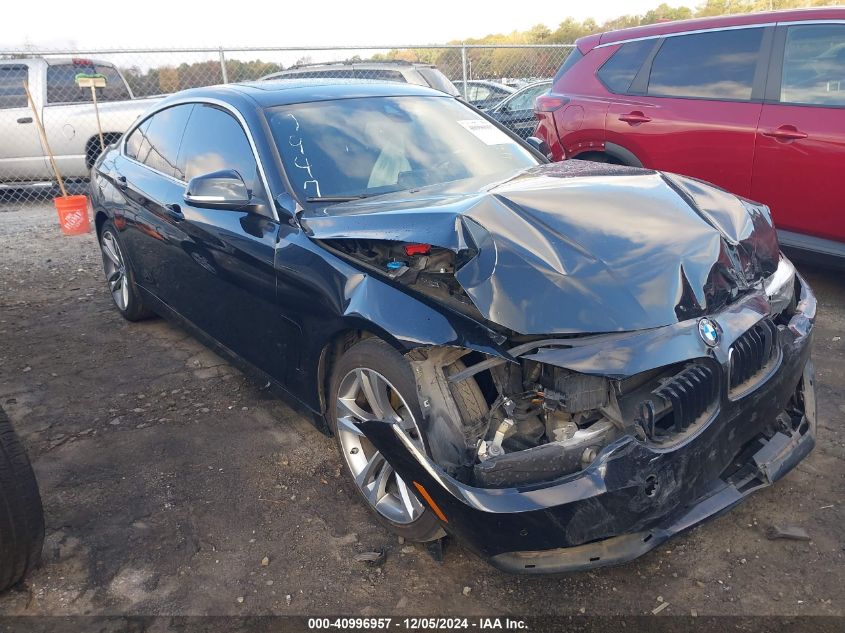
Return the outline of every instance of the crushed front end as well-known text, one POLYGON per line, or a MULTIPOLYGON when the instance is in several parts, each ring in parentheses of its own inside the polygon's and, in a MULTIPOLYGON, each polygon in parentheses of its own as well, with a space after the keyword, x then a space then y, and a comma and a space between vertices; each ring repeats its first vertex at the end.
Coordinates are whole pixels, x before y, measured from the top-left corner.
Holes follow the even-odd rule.
POLYGON ((415 370, 428 423, 429 455, 422 454, 397 426, 377 421, 360 423, 362 429, 406 482, 412 482, 450 531, 501 570, 524 573, 561 572, 620 563, 635 558, 679 532, 727 510, 755 490, 776 482, 812 450, 815 440, 815 398, 810 353, 816 304, 811 290, 784 257, 764 285, 706 316, 639 331, 523 342, 511 348, 512 359, 482 358, 451 349, 417 350, 407 356, 415 370), (486 410, 470 414, 452 397, 469 379, 499 394, 486 410))

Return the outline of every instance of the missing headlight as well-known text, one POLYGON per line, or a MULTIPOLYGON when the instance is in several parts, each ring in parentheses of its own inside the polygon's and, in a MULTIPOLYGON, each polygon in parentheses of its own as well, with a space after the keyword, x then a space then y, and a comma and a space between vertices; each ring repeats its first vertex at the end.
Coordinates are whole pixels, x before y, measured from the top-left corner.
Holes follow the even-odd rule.
POLYGON ((764 283, 764 289, 771 305, 771 314, 775 315, 779 314, 789 307, 794 304, 795 292, 795 279, 796 271, 792 263, 785 256, 781 256, 778 266, 775 272, 767 278, 764 283))

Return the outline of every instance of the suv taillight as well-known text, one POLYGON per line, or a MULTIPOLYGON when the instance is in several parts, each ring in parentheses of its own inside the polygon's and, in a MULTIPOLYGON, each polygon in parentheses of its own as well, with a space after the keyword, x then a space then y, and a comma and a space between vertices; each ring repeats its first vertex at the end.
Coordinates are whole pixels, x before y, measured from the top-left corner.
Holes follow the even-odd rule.
POLYGON ((535 112, 553 112, 559 109, 569 103, 569 99, 570 98, 550 95, 541 95, 536 98, 535 103, 535 112))

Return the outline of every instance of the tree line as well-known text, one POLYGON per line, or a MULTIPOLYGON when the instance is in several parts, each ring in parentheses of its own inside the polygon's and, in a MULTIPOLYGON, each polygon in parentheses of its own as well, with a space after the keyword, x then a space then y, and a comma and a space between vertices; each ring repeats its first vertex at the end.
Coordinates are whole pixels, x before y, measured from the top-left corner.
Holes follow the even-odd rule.
MULTIPOLYGON (((573 44, 577 39, 595 33, 668 21, 729 14, 839 4, 842 0, 706 0, 695 9, 671 6, 664 3, 643 14, 625 15, 599 23, 592 19, 581 21, 568 18, 553 28, 540 23, 527 30, 495 34, 449 42, 453 45, 466 44, 470 45, 573 44)), ((471 78, 537 78, 553 76, 568 53, 568 49, 469 48, 466 53, 471 78)), ((136 96, 169 93, 188 88, 223 83, 222 70, 217 60, 143 69, 137 66, 120 68, 136 96)), ((464 71, 460 49, 408 49, 392 50, 372 56, 371 61, 401 60, 436 64, 451 80, 460 80, 464 71)), ((253 80, 285 68, 282 64, 260 60, 244 61, 230 59, 226 61, 227 79, 231 82, 253 80)), ((309 63, 311 57, 301 57, 296 63, 309 63)), ((366 61, 355 55, 345 61, 366 61)))

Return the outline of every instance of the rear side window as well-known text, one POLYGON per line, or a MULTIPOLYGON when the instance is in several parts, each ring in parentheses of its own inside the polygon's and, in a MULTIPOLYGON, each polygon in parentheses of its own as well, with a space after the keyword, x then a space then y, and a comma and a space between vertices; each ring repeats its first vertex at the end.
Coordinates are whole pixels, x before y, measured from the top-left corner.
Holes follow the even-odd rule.
POLYGON ((139 129, 143 131, 136 157, 136 159, 153 169, 184 181, 184 174, 176 170, 177 159, 182 138, 193 104, 187 104, 167 108, 153 115, 147 124, 143 125, 139 129))
POLYGON ((0 67, 0 109, 20 108, 27 107, 28 103, 23 84, 28 80, 28 67, 25 65, 4 65, 0 67))
POLYGON ((763 34, 763 28, 725 30, 666 38, 653 62, 649 81, 648 94, 654 96, 705 98, 727 100, 750 100, 763 34))
POLYGON ((257 164, 250 144, 244 131, 236 119, 227 112, 210 105, 198 104, 191 114, 182 142, 177 165, 177 170, 184 175, 184 180, 189 181, 194 177, 226 169, 232 169, 239 173, 249 188, 254 189, 257 175, 257 164))
POLYGON ((81 73, 88 74, 102 74, 106 81, 106 88, 96 88, 98 101, 108 101, 127 100, 131 98, 125 83, 122 78, 114 67, 100 64, 94 65, 87 63, 72 63, 68 64, 56 64, 48 66, 47 73, 47 103, 73 103, 88 102, 92 100, 90 88, 80 88, 76 82, 76 75, 81 73))
POLYGON ((124 151, 125 155, 133 159, 138 160, 138 156, 141 149, 142 143, 146 136, 146 131, 150 123, 151 119, 147 119, 127 137, 124 151))
POLYGON ((784 58, 780 101, 788 103, 835 106, 845 106, 845 24, 816 24, 810 25, 792 26, 788 28, 784 58))
POLYGON ((622 45, 601 67, 598 72, 598 77, 610 92, 623 94, 627 93, 637 73, 654 45, 654 40, 641 40, 622 45))

